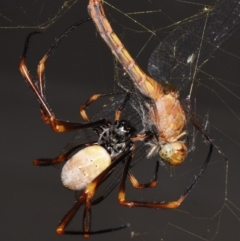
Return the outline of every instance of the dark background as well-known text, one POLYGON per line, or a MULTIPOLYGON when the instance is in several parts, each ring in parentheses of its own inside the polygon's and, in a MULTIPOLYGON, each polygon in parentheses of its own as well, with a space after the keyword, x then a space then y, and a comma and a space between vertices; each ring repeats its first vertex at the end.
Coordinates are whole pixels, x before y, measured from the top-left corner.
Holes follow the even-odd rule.
MULTIPOLYGON (((31 44, 28 56, 28 66, 34 78, 38 62, 55 39, 74 22, 87 16, 87 1, 78 1, 72 6, 73 1, 68 2, 58 1, 0 1, 0 79, 1 127, 0 204, 0 240, 79 240, 83 237, 57 236, 54 231, 58 222, 74 203, 74 193, 64 189, 60 181, 60 169, 53 167, 33 167, 32 160, 36 158, 57 156, 73 135, 73 133, 57 134, 41 121, 37 101, 23 79, 18 69, 19 61, 27 34, 56 15, 60 9, 59 18, 41 35, 36 36, 31 44)), ((218 128, 210 127, 210 134, 229 159, 229 165, 226 171, 226 162, 215 150, 211 163, 203 177, 181 207, 177 210, 128 209, 119 205, 117 201, 117 189, 109 197, 93 209, 93 230, 131 223, 131 228, 120 231, 91 237, 92 240, 130 240, 133 231, 135 240, 236 240, 240 238, 240 214, 239 173, 240 169, 239 154, 240 143, 239 132, 239 75, 240 52, 239 41, 240 31, 228 40, 206 65, 203 70, 211 76, 199 75, 198 79, 203 85, 196 85, 192 100, 196 105, 196 112, 204 118, 206 114, 211 124, 218 128), (218 77, 223 87, 216 83, 218 77), (231 206, 230 202, 237 206, 231 206)), ((71 34, 58 48, 56 52, 47 63, 46 72, 48 101, 57 117, 79 122, 79 106, 93 93, 106 93, 113 90, 116 85, 113 80, 114 72, 113 57, 97 33, 93 23, 89 22, 71 34)), ((162 10, 155 13, 130 15, 149 28, 158 29, 158 39, 148 43, 136 60, 145 71, 150 53, 158 43, 171 30, 162 28, 199 12, 204 6, 174 1, 126 1, 110 0, 111 4, 125 13, 150 10, 162 10)), ((168 167, 161 169, 159 179, 160 191, 153 191, 151 196, 145 191, 139 191, 137 199, 154 201, 177 198, 197 172, 207 153, 207 147, 199 134, 196 151, 190 154, 183 167, 172 169, 168 167)), ((122 36, 127 47, 135 58, 151 35, 131 21, 127 22, 126 17, 106 6, 117 33, 122 36)), ((148 161, 136 167, 136 171, 142 181, 151 179, 152 171, 146 172, 148 161)), ((82 226, 81 211, 73 225, 75 229, 82 226)), ((95 104, 88 113, 94 113, 101 107, 95 104)), ((213 1, 204 1, 207 5, 213 1)))

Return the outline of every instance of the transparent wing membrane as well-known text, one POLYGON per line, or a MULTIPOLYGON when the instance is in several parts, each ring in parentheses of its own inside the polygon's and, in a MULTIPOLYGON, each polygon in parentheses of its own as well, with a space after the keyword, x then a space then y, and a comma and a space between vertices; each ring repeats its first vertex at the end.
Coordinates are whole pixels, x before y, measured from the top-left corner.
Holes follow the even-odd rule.
POLYGON ((179 24, 169 35, 160 42, 151 55, 148 65, 148 70, 152 77, 162 83, 166 83, 175 86, 179 89, 184 89, 192 82, 196 74, 200 69, 209 59, 217 49, 221 48, 221 44, 229 38, 239 29, 240 23, 240 5, 239 1, 220 0, 214 5, 206 8, 200 13, 193 16, 179 24))

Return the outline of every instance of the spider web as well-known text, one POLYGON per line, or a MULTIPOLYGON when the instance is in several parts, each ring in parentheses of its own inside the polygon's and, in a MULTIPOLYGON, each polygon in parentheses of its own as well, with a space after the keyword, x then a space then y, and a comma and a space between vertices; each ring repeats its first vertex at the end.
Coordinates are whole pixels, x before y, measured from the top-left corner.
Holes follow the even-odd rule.
MULTIPOLYGON (((195 197, 187 197, 192 200, 187 201, 178 209, 169 213, 180 212, 177 214, 169 214, 167 220, 164 215, 165 227, 159 232, 161 240, 174 240, 176 233, 180 239, 189 240, 223 240, 227 238, 233 240, 240 235, 237 229, 239 226, 239 207, 237 197, 233 194, 236 192, 231 184, 236 163, 236 157, 232 155, 233 145, 237 151, 239 144, 239 133, 233 136, 228 134, 233 131, 226 130, 226 126, 230 123, 236 123, 232 126, 238 126, 239 120, 239 112, 236 108, 236 103, 239 102, 239 82, 237 73, 233 76, 231 68, 225 65, 225 60, 231 58, 234 64, 239 63, 239 53, 232 51, 234 40, 230 40, 230 43, 220 46, 219 51, 210 56, 206 59, 200 60, 208 63, 202 69, 201 73, 197 74, 195 78, 194 89, 191 97, 195 110, 202 120, 210 135, 229 159, 227 162, 223 161, 220 155, 215 154, 206 175, 210 175, 208 182, 203 174, 204 183, 198 183, 200 195, 194 189, 195 197), (210 195, 207 203, 204 199, 206 192, 210 195), (204 190, 204 188, 212 186, 212 191, 204 190), (222 119, 220 122, 221 116, 226 116, 227 123, 222 119), (232 147, 225 148, 228 142, 232 147), (225 127, 219 126, 225 122, 225 127), (220 178, 216 181, 217 176, 220 178), (235 231, 232 227, 236 227, 235 231)), ((125 14, 126 18, 134 16, 134 20, 132 24, 137 27, 131 27, 127 22, 122 28, 123 40, 127 49, 132 52, 143 38, 146 37, 135 56, 135 60, 141 64, 141 58, 145 51, 152 53, 151 46, 158 46, 151 43, 160 41, 165 37, 171 34, 172 30, 177 28, 183 24, 191 26, 193 19, 212 8, 213 1, 199 4, 191 2, 172 2, 172 6, 176 7, 176 11, 170 6, 171 12, 167 3, 158 3, 158 1, 152 1, 147 11, 135 10, 131 13, 130 10, 125 14), (197 8, 194 12, 190 13, 193 17, 183 17, 181 20, 177 19, 176 12, 181 7, 189 7, 190 4, 197 8), (137 42, 134 43, 135 46, 128 46, 128 39, 131 39, 131 33, 136 36, 137 42), (144 14, 145 21, 141 18, 141 14, 144 14), (165 24, 169 19, 170 23, 165 24), (160 21, 155 21, 157 17, 160 21)), ((171 187, 172 181, 162 181, 166 185, 173 191, 183 177, 190 173, 195 173, 196 163, 196 159, 200 160, 199 158, 200 154, 203 150, 203 146, 198 142, 203 140, 195 140, 195 133, 192 133, 193 142, 197 145, 192 147, 197 149, 189 157, 192 166, 187 169, 179 171, 177 167, 170 171, 172 178, 177 181, 171 187)), ((133 230, 133 237, 139 237, 143 236, 147 239, 157 237, 157 232, 153 233, 137 231, 133 230)), ((179 61, 177 54, 178 39, 176 38, 172 48, 177 47, 172 52, 176 51, 176 62, 179 61)), ((199 41, 198 49, 193 50, 201 52, 203 47, 199 41)), ((113 14, 109 14, 116 23, 120 22, 113 14)), ((207 30, 201 34, 202 36, 207 35, 207 30)), ((160 64, 168 66, 170 62, 160 64)), ((160 61, 164 61, 164 57, 160 57, 160 61)), ((166 200, 173 200, 172 196, 166 200)), ((170 46, 171 39, 164 41, 168 41, 170 46)), ((173 70, 167 70, 170 74, 173 70)), ((159 182, 161 186, 161 178, 160 177, 159 182)), ((154 201, 160 200, 157 197, 154 201)), ((143 196, 141 200, 146 200, 143 196)), ((191 27, 187 28, 191 31, 191 27)), ((187 47, 191 48, 191 44, 187 47)), ((180 51, 184 51, 182 47, 180 51)), ((147 66, 145 64, 139 66, 147 66)))
MULTIPOLYGON (((108 240, 116 239, 121 240, 187 240, 237 240, 240 236, 240 197, 238 192, 239 174, 238 150, 240 146, 239 117, 240 94, 239 87, 239 72, 240 54, 238 44, 239 30, 218 49, 196 75, 191 96, 192 107, 201 119, 210 136, 228 158, 227 162, 215 151, 205 174, 180 207, 176 210, 130 209, 119 206, 117 202, 117 190, 113 191, 106 200, 93 208, 93 230, 130 223, 131 228, 101 236, 91 236, 93 240, 101 238, 108 240)), ((56 115, 71 120, 79 120, 78 107, 92 94, 109 92, 117 88, 117 82, 122 76, 123 72, 97 33, 92 23, 88 23, 77 33, 73 33, 63 42, 47 65, 46 74, 48 99, 56 115), (91 90, 86 92, 83 83, 78 83, 80 78, 91 90), (91 42, 88 50, 82 54, 82 50, 89 42, 91 42), (94 64, 92 58, 97 58, 94 64), (81 57, 77 57, 80 50, 81 57), (96 72, 98 77, 91 72, 96 72), (90 33, 86 33, 86 28, 90 33)), ((112 0, 104 4, 108 18, 117 34, 143 70, 147 72, 147 66, 150 55, 159 43, 183 22, 191 22, 191 16, 200 14, 213 5, 215 1, 176 1, 142 0, 120 1, 112 0)), ((31 44, 28 61, 33 77, 38 62, 51 44, 68 26, 87 15, 87 1, 12 1, 2 1, 0 7, 0 28, 8 34, 12 31, 23 31, 23 36, 33 29, 46 29, 45 33, 31 44)), ((35 207, 27 206, 25 210, 35 210, 32 215, 24 213, 14 216, 16 220, 23 219, 28 220, 15 235, 25 238, 40 232, 39 239, 69 240, 76 237, 58 237, 54 235, 54 229, 58 222, 73 203, 73 196, 64 190, 59 182, 59 171, 52 168, 45 169, 34 167, 29 171, 20 175, 28 176, 28 182, 32 182, 33 189, 29 187, 30 198, 26 192, 26 180, 22 185, 20 196, 28 197, 35 207), (52 221, 48 223, 48 212, 52 221)), ((194 132, 190 125, 188 132, 191 150, 183 166, 173 168, 166 166, 160 167, 158 187, 153 190, 134 190, 131 185, 127 186, 127 199, 147 201, 172 200, 178 198, 198 172, 207 155, 208 147, 201 135, 194 132)), ((29 126, 34 125, 35 121, 40 120, 33 136, 28 136, 30 142, 25 141, 31 149, 39 149, 27 157, 24 153, 21 157, 21 165, 18 170, 22 169, 22 162, 28 168, 32 159, 39 157, 54 157, 69 140, 71 135, 65 135, 64 138, 54 135, 50 130, 45 132, 46 126, 41 124, 37 107, 30 92, 29 102, 33 102, 33 108, 36 113, 29 126), (35 136, 41 136, 40 132, 44 133, 37 142, 33 141, 35 136)), ((133 170, 140 182, 148 182, 152 177, 155 164, 154 159, 142 161, 133 170)), ((88 112, 90 116, 95 114, 104 103, 100 101, 100 105, 95 102, 88 112)), ((81 218, 80 213, 73 225, 78 229, 81 218)), ((24 36, 15 59, 21 54, 24 36)), ((11 158, 13 165, 19 165, 15 156, 11 158)), ((23 83, 24 97, 29 91, 23 83)), ((14 238, 14 233, 8 233, 9 240, 14 238)), ((5 226, 12 224, 5 217, 5 226)), ((23 82, 19 76, 18 82, 23 82)), ((189 88, 184 95, 189 93, 189 88)))

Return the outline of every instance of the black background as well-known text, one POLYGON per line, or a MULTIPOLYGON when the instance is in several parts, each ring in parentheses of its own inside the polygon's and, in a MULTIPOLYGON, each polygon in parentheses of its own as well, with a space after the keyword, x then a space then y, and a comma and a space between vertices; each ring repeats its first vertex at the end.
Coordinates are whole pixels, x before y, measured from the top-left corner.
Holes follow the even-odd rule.
MULTIPOLYGON (((58 222, 74 203, 74 193, 64 189, 60 181, 60 169, 52 167, 34 167, 31 162, 34 158, 45 157, 55 157, 72 137, 73 133, 57 134, 41 121, 37 101, 23 79, 18 69, 19 62, 26 36, 38 25, 52 18, 64 1, 53 1, 49 2, 39 1, 1 1, 0 6, 0 44, 0 80, 1 126, 0 203, 0 240, 79 240, 84 238, 67 236, 60 237, 55 234, 54 230, 58 222)), ((197 101, 196 110, 202 116, 209 113, 210 123, 219 127, 217 132, 212 126, 209 133, 229 159, 229 171, 226 179, 226 164, 218 153, 214 152, 212 163, 203 177, 178 211, 170 210, 130 209, 120 206, 117 201, 117 190, 93 210, 93 229, 114 227, 127 223, 131 224, 131 228, 120 231, 91 237, 92 240, 131 240, 131 232, 135 233, 134 240, 212 240, 236 240, 240 238, 240 213, 234 208, 232 213, 228 208, 229 202, 223 199, 226 197, 239 208, 240 195, 239 190, 239 142, 239 119, 231 113, 239 114, 239 58, 219 50, 203 69, 212 76, 217 76, 226 81, 231 81, 236 85, 220 82, 234 92, 238 98, 209 79, 199 76, 200 81, 210 87, 197 86, 192 99, 197 101), (215 95, 214 91, 222 96, 222 101, 215 95), (233 111, 226 107, 225 102, 233 111), (225 196, 226 185, 228 192, 225 196)), ((57 117, 79 122, 79 107, 91 94, 111 92, 116 84, 113 80, 114 72, 113 57, 97 33, 94 24, 89 22, 71 34, 58 48, 56 52, 47 63, 46 72, 48 100, 57 117)), ((173 1, 155 1, 151 2, 143 0, 120 1, 112 0, 111 4, 125 12, 161 9, 163 11, 151 15, 143 14, 136 17, 150 27, 156 28, 166 26, 199 12, 204 6, 173 1), (148 20, 148 16, 155 16, 148 20)), ((151 198, 146 192, 141 190, 137 197, 143 200, 156 200, 170 198, 177 198, 196 172, 191 172, 192 162, 198 167, 208 151, 200 136, 200 142, 197 146, 197 151, 188 157, 190 164, 181 169, 181 173, 176 169, 162 169, 159 179, 160 192, 155 191, 151 198), (173 172, 173 178, 169 175, 173 172)), ((87 9, 87 1, 78 1, 41 35, 35 37, 31 44, 28 56, 28 64, 31 74, 35 77, 37 64, 56 37, 76 21, 88 16, 87 9)), ((127 48, 135 57, 150 35, 135 31, 128 31, 127 26, 133 29, 139 29, 137 25, 128 25, 125 17, 107 7, 117 33, 123 34, 127 48)), ((239 57, 239 31, 221 47, 239 57)), ((137 60, 145 71, 151 50, 158 44, 153 42, 154 46, 149 43, 137 60)), ((143 180, 151 178, 153 172, 146 172, 146 166, 139 166, 136 171, 143 180)), ((76 229, 82 226, 80 214, 73 225, 76 229)), ((169 30, 158 31, 159 39, 163 38, 169 30)), ((99 107, 96 103, 89 113, 95 113, 99 107)))

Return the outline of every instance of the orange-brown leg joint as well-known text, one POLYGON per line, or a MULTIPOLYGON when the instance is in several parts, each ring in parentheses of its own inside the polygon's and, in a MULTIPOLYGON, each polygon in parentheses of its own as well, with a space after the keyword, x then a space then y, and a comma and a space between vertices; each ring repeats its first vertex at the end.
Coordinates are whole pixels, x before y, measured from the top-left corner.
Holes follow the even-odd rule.
POLYGON ((143 207, 160 209, 173 209, 178 208, 184 199, 186 197, 182 197, 176 201, 166 202, 155 203, 141 202, 129 201, 125 201, 125 194, 121 191, 119 194, 119 203, 124 206, 131 207, 129 208, 136 207, 143 207))
POLYGON ((91 122, 90 121, 87 115, 85 109, 86 111, 86 109, 89 105, 100 97, 101 97, 101 94, 97 94, 93 95, 92 97, 90 97, 88 101, 80 107, 80 114, 83 119, 87 122, 91 122))
POLYGON ((157 181, 155 180, 149 183, 144 184, 140 184, 137 180, 132 173, 128 172, 130 173, 128 173, 130 181, 134 187, 134 188, 141 189, 147 188, 150 187, 155 187, 157 185, 157 181))

